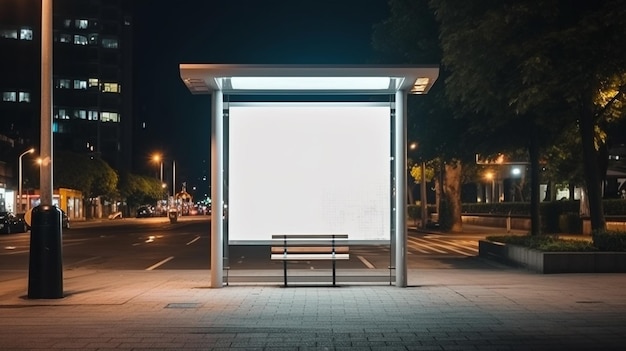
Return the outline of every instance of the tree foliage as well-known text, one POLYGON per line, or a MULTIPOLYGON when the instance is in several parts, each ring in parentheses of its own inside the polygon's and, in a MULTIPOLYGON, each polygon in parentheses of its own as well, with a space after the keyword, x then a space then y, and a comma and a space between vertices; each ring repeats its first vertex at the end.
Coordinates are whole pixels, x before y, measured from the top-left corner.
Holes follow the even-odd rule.
POLYGON ((604 228, 600 188, 603 142, 598 128, 623 114, 626 50, 622 42, 626 34, 626 3, 622 0, 576 3, 559 0, 545 0, 530 2, 510 0, 489 0, 478 3, 442 0, 431 2, 439 20, 444 64, 451 72, 446 81, 447 91, 451 99, 482 118, 472 119, 471 127, 490 132, 489 136, 505 135, 513 145, 528 145, 532 166, 532 197, 538 206, 538 184, 539 154, 554 144, 564 130, 575 128, 579 131, 582 150, 585 180, 590 200, 592 229, 600 231, 604 228))
POLYGON ((114 199, 117 195, 118 175, 106 162, 97 157, 89 155, 62 151, 55 152, 53 167, 54 167, 53 180, 55 188, 69 188, 81 191, 86 198, 101 196, 114 199))
POLYGON ((131 208, 142 204, 153 203, 163 198, 164 194, 161 182, 156 178, 126 173, 122 175, 120 182, 120 194, 131 208))

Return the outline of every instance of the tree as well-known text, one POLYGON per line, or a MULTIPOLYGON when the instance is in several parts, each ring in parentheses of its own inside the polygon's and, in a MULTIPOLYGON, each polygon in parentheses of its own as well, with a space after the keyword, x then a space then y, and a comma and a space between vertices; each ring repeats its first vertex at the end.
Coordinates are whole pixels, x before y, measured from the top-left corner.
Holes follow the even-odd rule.
POLYGON ((156 178, 126 173, 122 175, 120 182, 120 194, 131 208, 142 204, 153 203, 163 198, 164 193, 161 182, 156 178))
POLYGON ((103 196, 111 199, 116 197, 117 193, 118 175, 107 163, 98 157, 85 154, 61 151, 56 151, 54 157, 54 167, 53 180, 55 189, 61 187, 75 189, 81 191, 84 197, 89 198, 103 196))
POLYGON ((431 1, 440 23, 443 63, 452 72, 446 81, 450 98, 469 111, 485 118, 471 120, 472 127, 489 132, 491 136, 502 135, 507 130, 516 132, 506 134, 510 141, 528 147, 531 164, 531 215, 533 219, 532 234, 540 233, 539 208, 539 157, 559 136, 562 129, 576 125, 581 136, 585 178, 590 201, 592 229, 603 230, 605 226, 603 215, 600 190, 599 151, 601 142, 596 129, 611 111, 623 111, 624 93, 623 81, 626 58, 624 47, 621 43, 625 34, 626 8, 623 0, 571 4, 565 1, 549 0, 522 2, 511 0, 492 0, 480 2, 431 1), (600 98, 604 92, 608 98, 603 104, 600 98))
MULTIPOLYGON (((452 204, 449 221, 451 230, 458 231, 462 230, 460 185, 462 166, 463 162, 472 159, 466 146, 469 136, 466 132, 465 121, 457 118, 445 94, 444 80, 447 73, 443 69, 438 80, 426 96, 410 96, 408 100, 408 114, 407 129, 408 139, 418 143, 417 149, 411 152, 411 159, 417 163, 439 159, 448 166, 438 168, 445 180, 443 196, 452 204)), ((438 38, 438 27, 433 11, 429 8, 427 0, 390 0, 390 17, 374 26, 373 39, 373 47, 382 54, 379 60, 396 63, 439 63, 441 59, 441 50, 438 38)))

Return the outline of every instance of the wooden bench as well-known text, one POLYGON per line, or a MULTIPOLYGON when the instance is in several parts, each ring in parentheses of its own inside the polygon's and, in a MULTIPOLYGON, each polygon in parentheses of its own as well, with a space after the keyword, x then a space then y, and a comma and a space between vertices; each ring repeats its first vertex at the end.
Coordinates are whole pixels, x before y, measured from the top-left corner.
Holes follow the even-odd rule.
POLYGON ((332 282, 334 287, 336 284, 336 260, 349 260, 349 248, 346 244, 348 238, 348 234, 282 234, 278 235, 272 235, 271 260, 283 260, 284 286, 288 286, 287 273, 287 261, 295 261, 326 260, 332 261, 332 282))

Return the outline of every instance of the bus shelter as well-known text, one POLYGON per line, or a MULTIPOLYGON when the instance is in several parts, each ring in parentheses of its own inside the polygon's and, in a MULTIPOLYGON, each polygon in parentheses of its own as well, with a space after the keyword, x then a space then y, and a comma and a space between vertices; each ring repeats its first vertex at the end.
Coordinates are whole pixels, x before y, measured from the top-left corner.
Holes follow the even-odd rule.
POLYGON ((438 78, 439 66, 268 65, 180 64, 181 78, 191 93, 211 95, 211 198, 212 202, 210 287, 223 287, 224 251, 230 244, 269 244, 272 234, 297 233, 347 233, 351 244, 365 244, 388 243, 391 248, 390 264, 395 270, 395 286, 407 287, 406 152, 407 94, 426 94, 438 78))

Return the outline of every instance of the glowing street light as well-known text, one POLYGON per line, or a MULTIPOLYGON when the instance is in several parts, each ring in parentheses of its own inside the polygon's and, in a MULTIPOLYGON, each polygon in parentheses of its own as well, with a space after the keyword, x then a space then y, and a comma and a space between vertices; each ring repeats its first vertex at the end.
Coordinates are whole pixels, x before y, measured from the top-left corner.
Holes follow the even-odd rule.
POLYGON ((18 160, 18 204, 17 202, 18 211, 16 212, 21 213, 22 211, 22 172, 23 174, 22 158, 27 154, 33 153, 35 150, 34 148, 30 148, 19 155, 18 160))
POLYGON ((494 202, 495 198, 495 177, 493 173, 491 172, 489 172, 485 174, 485 177, 486 179, 491 181, 491 192, 490 201, 493 202, 494 202))
POLYGON ((154 162, 160 163, 160 182, 163 183, 163 159, 161 155, 159 154, 154 154, 153 159, 154 162))

